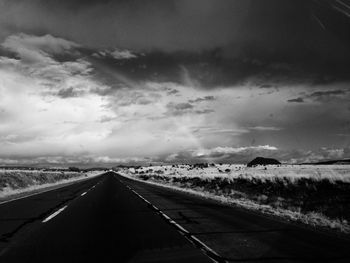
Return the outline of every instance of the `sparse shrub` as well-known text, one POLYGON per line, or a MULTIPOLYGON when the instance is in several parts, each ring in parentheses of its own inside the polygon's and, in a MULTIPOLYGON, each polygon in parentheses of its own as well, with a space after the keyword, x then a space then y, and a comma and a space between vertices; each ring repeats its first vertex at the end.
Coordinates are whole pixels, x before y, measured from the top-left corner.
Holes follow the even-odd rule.
POLYGON ((206 167, 202 167, 200 163, 193 165, 188 165, 178 168, 173 165, 171 169, 165 169, 160 174, 157 170, 154 173, 143 176, 138 175, 138 178, 145 180, 150 180, 162 183, 174 185, 183 188, 188 188, 203 192, 207 192, 216 195, 220 195, 235 199, 236 198, 243 198, 252 201, 256 204, 261 205, 268 205, 269 207, 285 209, 304 214, 321 214, 331 219, 341 222, 350 222, 350 184, 349 173, 346 169, 339 175, 318 169, 310 170, 312 168, 295 166, 268 166, 268 171, 263 167, 251 168, 232 166, 228 170, 227 166, 219 167, 211 164, 206 167))
POLYGON ((36 185, 40 185, 50 183, 54 183, 59 181, 76 177, 81 176, 80 170, 72 171, 71 169, 64 171, 54 171, 46 169, 44 170, 26 170, 0 170, 0 192, 6 187, 13 189, 20 189, 25 188, 29 186, 36 185))
POLYGON ((74 172, 80 172, 80 169, 76 167, 69 167, 69 169, 68 167, 69 171, 74 172))

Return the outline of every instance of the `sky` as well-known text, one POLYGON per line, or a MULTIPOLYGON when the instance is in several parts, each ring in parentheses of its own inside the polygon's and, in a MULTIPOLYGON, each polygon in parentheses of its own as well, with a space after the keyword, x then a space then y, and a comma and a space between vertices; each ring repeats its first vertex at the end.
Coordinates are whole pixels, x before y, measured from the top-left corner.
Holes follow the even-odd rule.
POLYGON ((0 165, 97 165, 219 162, 232 163, 245 163, 258 156, 272 157, 286 163, 314 162, 321 160, 350 158, 350 0, 344 0, 129 0, 30 0, 0 0, 0 165))

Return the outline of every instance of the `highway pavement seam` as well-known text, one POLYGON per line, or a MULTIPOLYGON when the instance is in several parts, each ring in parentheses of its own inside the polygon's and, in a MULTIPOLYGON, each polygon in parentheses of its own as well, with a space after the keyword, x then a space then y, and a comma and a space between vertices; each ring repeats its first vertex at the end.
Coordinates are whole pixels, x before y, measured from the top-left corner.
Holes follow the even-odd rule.
POLYGON ((169 217, 158 208, 149 202, 148 200, 138 193, 128 185, 127 185, 123 182, 122 182, 116 177, 114 177, 118 180, 128 189, 132 192, 147 204, 147 206, 153 210, 158 214, 167 222, 175 227, 180 234, 181 234, 188 240, 196 247, 199 249, 214 262, 221 263, 226 263, 228 262, 225 258, 221 256, 216 252, 199 239, 193 235, 187 230, 169 217))

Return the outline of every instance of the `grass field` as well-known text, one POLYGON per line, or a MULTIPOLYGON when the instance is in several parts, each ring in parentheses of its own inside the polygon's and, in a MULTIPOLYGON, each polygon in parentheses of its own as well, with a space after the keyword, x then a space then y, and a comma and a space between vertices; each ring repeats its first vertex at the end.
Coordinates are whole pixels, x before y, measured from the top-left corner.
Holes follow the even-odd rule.
POLYGON ((101 171, 78 172, 74 171, 65 170, 57 171, 38 170, 8 169, 0 169, 0 198, 19 193, 36 189, 43 188, 54 185, 68 182, 96 175, 101 173, 101 171))
POLYGON ((132 168, 125 169, 119 172, 129 177, 145 181, 158 183, 172 187, 187 190, 211 197, 216 197, 251 209, 255 209, 310 224, 329 227, 350 233, 350 165, 331 166, 293 165, 272 166, 248 168, 242 165, 175 165, 173 166, 163 166, 132 168))

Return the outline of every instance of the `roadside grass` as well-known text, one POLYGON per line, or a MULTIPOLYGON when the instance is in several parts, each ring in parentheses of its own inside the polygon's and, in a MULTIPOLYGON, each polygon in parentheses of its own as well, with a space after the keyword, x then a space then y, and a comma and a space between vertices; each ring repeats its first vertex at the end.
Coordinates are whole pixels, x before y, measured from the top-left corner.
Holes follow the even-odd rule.
POLYGON ((125 169, 121 172, 130 177, 145 181, 155 182, 166 185, 202 193, 212 196, 220 197, 245 207, 268 213, 286 217, 309 224, 329 227, 350 234, 350 166, 328 166, 318 167, 307 165, 303 166, 275 166, 248 168, 241 166, 219 165, 199 168, 192 165, 182 165, 180 166, 166 166, 133 168, 125 169))
POLYGON ((43 188, 57 184, 65 183, 71 181, 78 180, 87 177, 93 176, 101 173, 100 171, 90 172, 60 171, 31 170, 18 170, 0 169, 0 198, 20 193, 43 188))

